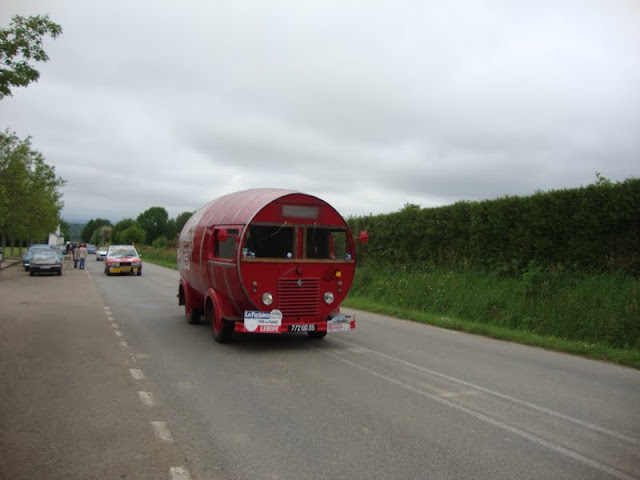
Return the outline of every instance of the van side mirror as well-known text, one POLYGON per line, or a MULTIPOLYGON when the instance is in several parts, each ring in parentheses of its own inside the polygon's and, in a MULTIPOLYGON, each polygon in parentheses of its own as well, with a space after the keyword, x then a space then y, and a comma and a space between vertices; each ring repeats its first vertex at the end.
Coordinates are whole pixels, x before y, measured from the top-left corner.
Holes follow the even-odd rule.
POLYGON ((364 244, 368 242, 369 236, 368 238, 368 233, 365 231, 361 231, 358 238, 360 241, 360 242, 364 244))

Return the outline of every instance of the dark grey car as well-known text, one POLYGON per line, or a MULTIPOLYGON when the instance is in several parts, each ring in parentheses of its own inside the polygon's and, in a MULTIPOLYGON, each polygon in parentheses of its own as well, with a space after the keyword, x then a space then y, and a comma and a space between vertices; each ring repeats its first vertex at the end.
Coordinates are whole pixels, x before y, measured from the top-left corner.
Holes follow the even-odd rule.
POLYGON ((44 273, 62 275, 63 261, 58 252, 51 249, 48 250, 50 251, 42 250, 35 251, 32 256, 29 268, 30 275, 33 276, 37 273, 39 274, 44 273))
POLYGON ((35 252, 42 251, 53 251, 52 247, 46 244, 33 244, 28 248, 26 253, 23 256, 23 266, 26 272, 30 271, 30 266, 32 258, 35 252))

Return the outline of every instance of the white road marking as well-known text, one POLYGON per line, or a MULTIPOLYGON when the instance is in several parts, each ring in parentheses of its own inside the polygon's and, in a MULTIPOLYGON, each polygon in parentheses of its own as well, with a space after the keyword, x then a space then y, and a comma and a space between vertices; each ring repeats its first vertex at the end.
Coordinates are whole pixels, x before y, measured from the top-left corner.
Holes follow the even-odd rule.
POLYGON ((451 392, 447 392, 439 393, 438 396, 445 398, 452 398, 462 396, 472 396, 480 394, 478 393, 480 392, 474 390, 472 391, 451 392))
MULTIPOLYGON (((640 445, 640 440, 625 435, 573 417, 546 408, 538 405, 503 394, 497 391, 493 390, 429 369, 383 353, 368 349, 365 347, 358 347, 367 351, 367 353, 373 354, 401 364, 412 369, 456 383, 520 405, 570 422, 591 430, 611 436, 636 445, 640 445)), ((355 346, 355 344, 338 339, 338 341, 350 346, 355 346)))
MULTIPOLYGON (((431 394, 420 389, 389 376, 381 373, 329 351, 325 349, 318 348, 324 353, 334 358, 377 377, 404 388, 426 398, 427 398, 451 408, 467 414, 475 418, 528 440, 540 446, 544 447, 573 459, 590 467, 622 480, 634 480, 634 478, 622 472, 578 453, 520 429, 507 424, 503 422, 448 400, 437 395, 431 394)), ((409 363, 398 359, 402 363, 409 363)), ((378 354, 385 357, 388 355, 378 354)), ((466 382, 459 381, 465 385, 466 382)))
POLYGON ((153 406, 155 405, 155 401, 152 392, 148 392, 140 391, 138 392, 141 402, 146 406, 153 406))
POLYGON ((121 341, 120 343, 124 348, 128 348, 128 343, 125 341, 121 341))
POLYGON ((123 333, 119 330, 115 330, 114 332, 116 336, 121 337, 123 336, 123 333))
POLYGON ((142 370, 138 369, 130 369, 130 371, 131 375, 134 380, 141 380, 145 378, 144 374, 143 374, 142 370))
POLYGON ((168 443, 173 442, 172 436, 165 422, 159 421, 152 421, 151 424, 153 428, 155 434, 157 438, 163 441, 168 443))
POLYGON ((179 466, 177 467, 171 467, 170 470, 171 480, 191 480, 191 477, 188 471, 185 467, 179 466))

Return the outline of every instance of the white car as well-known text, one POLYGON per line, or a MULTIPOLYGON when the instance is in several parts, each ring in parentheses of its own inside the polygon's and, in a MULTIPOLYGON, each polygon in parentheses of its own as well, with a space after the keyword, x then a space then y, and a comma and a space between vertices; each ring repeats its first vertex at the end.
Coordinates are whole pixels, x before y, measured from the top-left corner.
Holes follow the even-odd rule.
POLYGON ((99 247, 96 252, 96 260, 99 261, 104 261, 105 257, 107 256, 108 248, 109 247, 99 247))

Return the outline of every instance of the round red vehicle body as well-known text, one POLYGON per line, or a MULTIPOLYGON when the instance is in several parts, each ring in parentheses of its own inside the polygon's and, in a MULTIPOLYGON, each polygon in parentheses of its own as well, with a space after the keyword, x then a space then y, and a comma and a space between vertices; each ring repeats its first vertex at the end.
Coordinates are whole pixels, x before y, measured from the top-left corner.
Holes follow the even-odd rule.
MULTIPOLYGON (((197 323, 203 313, 212 326, 215 338, 219 343, 229 340, 233 332, 281 333, 288 332, 306 332, 313 337, 322 338, 329 332, 355 329, 355 319, 347 315, 341 315, 339 306, 351 287, 356 264, 354 239, 344 219, 332 206, 319 198, 291 190, 275 189, 252 189, 223 196, 209 203, 194 213, 184 227, 179 237, 177 257, 180 273, 179 304, 184 306, 188 323, 197 323)), ((366 242, 366 233, 360 236, 366 242)))

